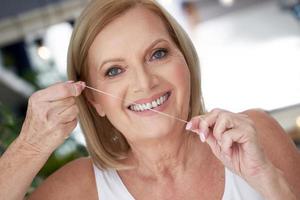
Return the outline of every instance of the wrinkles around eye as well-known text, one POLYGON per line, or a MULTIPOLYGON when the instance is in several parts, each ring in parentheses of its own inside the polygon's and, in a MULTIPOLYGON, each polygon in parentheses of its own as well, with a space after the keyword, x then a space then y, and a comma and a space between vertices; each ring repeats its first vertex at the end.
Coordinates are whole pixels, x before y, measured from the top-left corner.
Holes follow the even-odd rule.
POLYGON ((159 48, 161 49, 156 50, 152 55, 150 59, 151 60, 157 60, 165 58, 168 54, 168 50, 163 48, 159 48))

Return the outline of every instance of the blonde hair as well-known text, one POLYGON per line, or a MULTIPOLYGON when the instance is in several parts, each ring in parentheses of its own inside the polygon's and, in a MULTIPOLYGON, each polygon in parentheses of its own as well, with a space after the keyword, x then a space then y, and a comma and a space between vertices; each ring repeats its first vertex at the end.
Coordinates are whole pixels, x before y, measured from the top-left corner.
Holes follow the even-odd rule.
MULTIPOLYGON (((159 4, 152 0, 92 0, 82 13, 75 25, 68 51, 68 61, 67 65, 68 71, 68 78, 75 81, 80 80, 84 81, 88 83, 88 63, 87 59, 89 49, 95 38, 104 27, 112 21, 137 5, 145 7, 159 16, 164 23, 171 37, 184 56, 191 74, 191 90, 189 119, 193 116, 204 113, 204 106, 201 92, 199 64, 198 57, 194 47, 191 41, 186 33, 170 14, 162 8, 159 4)), ((130 148, 124 136, 110 123, 106 117, 100 117, 92 105, 87 100, 86 95, 82 95, 76 100, 80 111, 79 117, 80 119, 80 124, 86 139, 87 148, 95 164, 104 169, 108 168, 123 169, 129 167, 121 163, 122 159, 126 158, 130 148)))

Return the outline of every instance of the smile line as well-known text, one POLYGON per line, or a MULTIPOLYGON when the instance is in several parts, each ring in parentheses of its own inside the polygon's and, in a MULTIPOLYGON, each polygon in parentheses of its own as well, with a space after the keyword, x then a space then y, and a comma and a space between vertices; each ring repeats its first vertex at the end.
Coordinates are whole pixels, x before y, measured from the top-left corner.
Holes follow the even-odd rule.
MULTIPOLYGON (((128 103, 135 105, 140 105, 129 100, 125 99, 119 97, 103 91, 97 89, 89 86, 84 86, 87 88, 97 92, 111 97, 128 103)), ((167 117, 172 118, 185 123, 188 123, 188 121, 181 119, 165 113, 163 112, 161 112, 150 108, 147 110, 150 110, 157 113, 167 117)), ((79 84, 78 82, 77 84, 79 84)))

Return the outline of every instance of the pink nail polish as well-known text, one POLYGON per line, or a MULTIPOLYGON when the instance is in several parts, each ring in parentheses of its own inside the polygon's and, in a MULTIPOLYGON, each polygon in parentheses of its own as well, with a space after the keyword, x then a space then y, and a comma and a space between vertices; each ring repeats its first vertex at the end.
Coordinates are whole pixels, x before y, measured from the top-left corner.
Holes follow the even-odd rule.
POLYGON ((74 81, 72 80, 68 80, 70 81, 66 81, 66 83, 74 83, 74 81))
POLYGON ((81 89, 84 89, 86 87, 86 83, 82 81, 79 82, 79 83, 81 87, 81 89))
POLYGON ((186 126, 186 130, 190 130, 192 127, 192 123, 190 122, 188 122, 186 126))
POLYGON ((201 142, 203 142, 203 144, 206 140, 204 133, 200 132, 199 135, 201 142))

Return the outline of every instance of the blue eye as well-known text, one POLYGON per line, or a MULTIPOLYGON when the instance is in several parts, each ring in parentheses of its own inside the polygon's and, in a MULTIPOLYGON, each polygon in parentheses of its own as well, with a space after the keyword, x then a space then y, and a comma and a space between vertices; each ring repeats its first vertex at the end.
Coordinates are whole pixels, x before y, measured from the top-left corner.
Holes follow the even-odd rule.
POLYGON ((112 77, 119 75, 121 72, 122 74, 122 69, 121 69, 118 67, 113 67, 109 69, 108 69, 105 74, 105 76, 112 77))
POLYGON ((157 59, 161 59, 165 57, 168 52, 166 49, 160 49, 156 51, 155 51, 152 56, 151 59, 152 60, 157 59))

